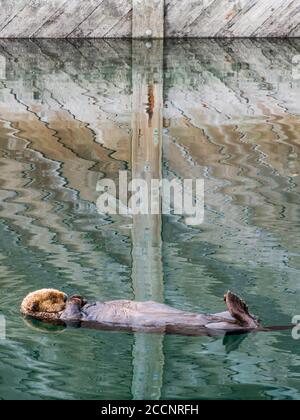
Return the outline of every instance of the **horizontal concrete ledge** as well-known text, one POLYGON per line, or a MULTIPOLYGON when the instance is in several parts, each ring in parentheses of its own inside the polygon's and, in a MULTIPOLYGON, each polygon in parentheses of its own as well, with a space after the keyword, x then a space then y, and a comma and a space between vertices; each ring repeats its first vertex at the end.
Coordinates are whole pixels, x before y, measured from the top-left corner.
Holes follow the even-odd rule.
POLYGON ((207 37, 300 37, 300 0, 109 0, 0 0, 0 38, 124 38, 139 37, 143 38, 162 37, 184 38, 207 37))

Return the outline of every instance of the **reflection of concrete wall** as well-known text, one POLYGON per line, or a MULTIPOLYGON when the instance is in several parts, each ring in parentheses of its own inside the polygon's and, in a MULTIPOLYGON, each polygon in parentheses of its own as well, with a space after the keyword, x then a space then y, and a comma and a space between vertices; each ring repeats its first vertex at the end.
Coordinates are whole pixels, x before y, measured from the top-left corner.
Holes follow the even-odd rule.
MULTIPOLYGON (((33 248, 46 255, 45 262, 49 258, 49 264, 69 276, 76 288, 89 286, 91 296, 96 297, 104 284, 111 281, 116 285, 119 279, 104 273, 101 285, 96 281, 107 268, 115 266, 117 274, 129 265, 130 249, 120 235, 113 235, 104 228, 107 222, 97 214, 95 203, 97 198, 96 185, 99 178, 105 174, 110 177, 117 177, 119 169, 125 168, 121 159, 125 153, 129 161, 129 146, 130 104, 127 99, 131 84, 129 77, 128 56, 131 50, 126 42, 117 51, 102 40, 85 47, 67 43, 42 41, 38 44, 31 41, 1 41, 2 51, 7 63, 7 79, 0 84, 0 127, 1 145, 7 152, 7 156, 1 160, 1 183, 0 199, 4 204, 1 208, 1 218, 11 225, 14 230, 22 229, 28 233, 26 244, 29 249, 33 248), (26 184, 30 161, 34 168, 30 176, 33 181, 30 186, 26 184), (90 240, 92 234, 99 239, 102 251, 90 240), (65 211, 56 213, 56 200, 63 205, 65 211), (67 221, 66 215, 69 211, 76 219, 67 221), (111 261, 106 260, 106 246, 110 251, 111 261), (43 200, 44 191, 49 191, 49 200, 43 200), (10 199, 16 193, 23 198, 10 199), (118 112, 114 110, 116 97, 118 112), (101 233, 96 227, 102 226, 101 233), (85 255, 83 264, 80 259, 85 255), (109 144, 103 144, 106 138, 109 144), (94 279, 90 284, 88 278, 94 279)), ((119 285, 113 294, 124 297, 125 289, 119 285)))
MULTIPOLYGON (((288 36, 294 37, 300 35, 299 3, 294 0, 224 0, 220 1, 210 0, 165 0, 165 28, 166 36, 179 37, 235 37, 288 36)), ((0 0, 0 37, 56 37, 88 37, 92 38, 99 37, 111 38, 120 37, 130 37, 132 33, 132 0, 110 0, 109 2, 101 0, 74 0, 66 2, 62 0, 0 0)))
MULTIPOLYGON (((256 292, 262 299, 261 308, 256 312, 264 314, 263 302, 266 298, 277 300, 274 290, 282 292, 276 309, 287 313, 291 296, 286 293, 286 289, 296 291, 299 287, 298 277, 300 245, 299 236, 291 233, 299 224, 299 159, 300 153, 299 132, 299 105, 300 83, 293 78, 293 57, 298 54, 300 44, 298 40, 289 41, 211 40, 201 41, 191 40, 186 42, 174 41, 166 49, 165 99, 167 107, 165 111, 167 134, 164 142, 166 167, 171 174, 183 178, 205 177, 206 190, 205 201, 206 205, 205 222, 194 236, 193 247, 179 241, 173 233, 170 248, 165 242, 164 257, 177 275, 186 278, 179 286, 181 292, 175 294, 177 303, 180 295, 184 306, 187 296, 198 296, 194 278, 198 278, 205 300, 201 303, 209 311, 218 300, 218 294, 226 287, 246 291, 246 277, 255 278, 256 292), (182 259, 192 258, 194 266, 189 263, 179 264, 174 255, 174 247, 182 259), (216 286, 216 295, 209 295, 212 288, 212 278, 224 285, 216 286), (193 254, 193 249, 203 250, 203 259, 193 254)), ((170 275, 169 287, 175 289, 174 282, 170 275)), ((297 307, 297 293, 292 303, 297 307)), ((247 290, 253 293, 253 283, 247 290)))
POLYGON ((96 41, 92 44, 87 43, 72 45, 66 41, 51 42, 42 40, 37 42, 29 41, 2 41, 3 56, 7 61, 7 79, 1 91, 0 109, 2 117, 18 127, 22 132, 21 137, 32 141, 32 147, 53 159, 63 161, 63 172, 71 187, 82 192, 81 199, 96 201, 96 182, 102 173, 114 178, 118 170, 124 167, 122 161, 130 161, 130 146, 131 101, 127 99, 131 90, 130 45, 125 41, 118 49, 118 42, 110 45, 103 41, 96 41))
MULTIPOLYGON (((168 43, 165 53, 164 94, 167 107, 164 111, 170 136, 166 135, 164 147, 169 151, 164 155, 168 168, 180 177, 205 177, 208 190, 206 201, 215 212, 209 214, 211 225, 216 228, 201 237, 216 247, 225 241, 231 252, 215 256, 227 264, 235 248, 241 266, 248 265, 249 257, 270 269, 286 270, 284 254, 290 249, 299 247, 299 236, 295 237, 292 245, 287 239, 285 227, 298 222, 298 198, 292 180, 296 182, 299 171, 299 81, 293 79, 293 57, 300 53, 299 41, 264 41, 236 40, 232 42, 207 40, 199 42, 192 40, 183 44, 177 41, 168 43), (238 236, 247 238, 247 244, 240 248, 237 240, 238 236), (275 249, 273 253, 265 252, 272 239, 275 249), (225 236, 228 231, 236 233, 231 239, 225 236), (280 239, 267 235, 280 235, 280 239), (284 249, 276 247, 279 243, 284 249)), ((54 169, 43 187, 56 185, 58 191, 65 178, 69 183, 61 200, 75 202, 81 209, 87 201, 92 206, 97 199, 96 182, 103 173, 114 179, 118 177, 118 170, 130 166, 131 122, 131 44, 126 42, 84 41, 75 42, 39 41, 0 41, 3 53, 7 59, 7 78, 1 90, 0 110, 2 118, 10 123, 18 138, 46 158, 60 163, 60 178, 54 169), (33 92, 39 93, 40 97, 34 97, 33 92)), ((52 223, 50 206, 42 223, 48 227, 52 223)), ((114 227, 125 233, 124 220, 116 219, 114 227)), ((298 267, 297 257, 290 256, 289 262, 294 268, 298 267)), ((60 225, 56 229, 67 237, 60 225)), ((16 190, 21 186, 13 185, 9 190, 16 190)), ((22 169, 14 178, 21 177, 22 169)), ((291 277, 291 289, 294 281, 291 277)))

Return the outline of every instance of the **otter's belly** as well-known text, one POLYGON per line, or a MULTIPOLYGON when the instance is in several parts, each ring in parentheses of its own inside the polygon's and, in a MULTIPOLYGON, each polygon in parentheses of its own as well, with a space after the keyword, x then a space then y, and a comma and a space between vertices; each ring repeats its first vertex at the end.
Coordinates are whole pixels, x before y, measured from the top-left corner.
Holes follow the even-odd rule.
POLYGON ((181 311, 165 305, 154 302, 113 301, 104 303, 97 303, 90 305, 86 305, 82 310, 82 321, 98 322, 104 324, 111 324, 115 326, 146 327, 162 327, 170 325, 174 326, 203 327, 215 318, 209 316, 193 313, 181 311))

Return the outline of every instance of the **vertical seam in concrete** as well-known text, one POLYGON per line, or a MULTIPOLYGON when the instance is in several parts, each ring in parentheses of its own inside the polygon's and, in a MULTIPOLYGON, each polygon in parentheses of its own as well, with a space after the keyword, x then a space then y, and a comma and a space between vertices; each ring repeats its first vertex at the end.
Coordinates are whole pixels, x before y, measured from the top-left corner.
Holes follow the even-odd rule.
POLYGON ((132 38, 137 39, 160 39, 164 38, 165 6, 165 0, 133 0, 132 34, 132 38))

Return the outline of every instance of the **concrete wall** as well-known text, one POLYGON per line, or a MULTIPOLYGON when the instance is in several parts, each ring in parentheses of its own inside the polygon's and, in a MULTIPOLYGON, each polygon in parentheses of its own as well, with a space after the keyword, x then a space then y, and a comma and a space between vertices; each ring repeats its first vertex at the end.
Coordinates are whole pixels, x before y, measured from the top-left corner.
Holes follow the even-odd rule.
MULTIPOLYGON (((123 38, 132 36, 132 11, 135 4, 138 11, 141 6, 139 4, 144 2, 145 7, 149 8, 149 2, 153 2, 152 17, 153 22, 153 11, 158 0, 112 0, 0 0, 0 38, 20 38, 24 37, 45 38, 75 37, 96 38, 123 38)), ((284 36, 295 37, 300 36, 300 0, 165 0, 165 37, 280 37, 284 36)))

